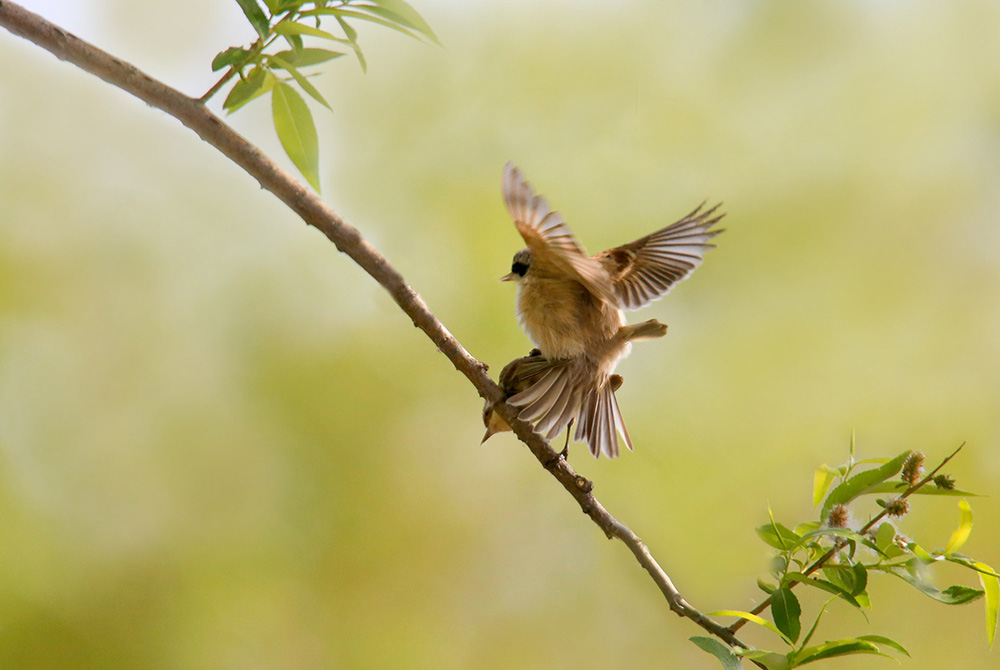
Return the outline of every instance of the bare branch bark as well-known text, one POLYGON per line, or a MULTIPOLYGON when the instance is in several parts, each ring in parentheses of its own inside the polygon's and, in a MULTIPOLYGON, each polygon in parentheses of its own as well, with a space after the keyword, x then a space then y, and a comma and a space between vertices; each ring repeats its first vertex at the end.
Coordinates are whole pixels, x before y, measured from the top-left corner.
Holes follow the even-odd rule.
POLYGON ((13 2, 0 0, 0 25, 50 52, 60 59, 73 64, 176 118, 257 180, 261 187, 271 192, 310 225, 319 230, 385 288, 399 306, 461 373, 467 377, 484 399, 499 403, 496 409, 537 459, 575 499, 582 509, 609 538, 618 538, 627 546, 658 587, 674 613, 690 619, 731 646, 747 648, 732 632, 688 604, 637 535, 611 515, 592 494, 593 483, 578 474, 535 432, 530 424, 516 418, 517 410, 503 402, 503 393, 486 373, 487 367, 470 354, 451 334, 391 264, 348 223, 317 195, 305 187, 217 117, 199 100, 190 97, 150 77, 130 64, 115 58, 13 2))

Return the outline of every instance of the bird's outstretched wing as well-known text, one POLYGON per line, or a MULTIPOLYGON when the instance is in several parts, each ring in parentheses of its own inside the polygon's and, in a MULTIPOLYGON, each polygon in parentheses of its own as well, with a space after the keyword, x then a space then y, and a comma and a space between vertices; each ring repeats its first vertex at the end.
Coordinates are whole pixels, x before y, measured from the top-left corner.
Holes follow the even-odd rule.
POLYGON ((562 277, 580 282, 595 296, 612 304, 617 304, 618 298, 607 272, 601 263, 590 257, 557 211, 551 209, 544 197, 536 195, 530 183, 526 181, 519 169, 509 162, 505 166, 503 178, 503 193, 506 207, 532 255, 531 266, 538 276, 562 277))
POLYGON ((723 230, 710 230, 724 215, 716 213, 720 204, 703 211, 704 203, 684 218, 662 229, 628 244, 601 252, 595 258, 600 261, 611 278, 620 306, 627 309, 637 309, 666 294, 673 285, 689 276, 702 262, 704 253, 715 246, 708 241, 723 230))

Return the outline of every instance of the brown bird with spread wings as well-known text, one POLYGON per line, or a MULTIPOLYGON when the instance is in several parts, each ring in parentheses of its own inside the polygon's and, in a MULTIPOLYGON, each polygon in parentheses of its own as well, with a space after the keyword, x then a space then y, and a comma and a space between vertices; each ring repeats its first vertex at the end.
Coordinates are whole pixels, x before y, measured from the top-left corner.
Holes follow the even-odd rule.
POLYGON ((620 435, 631 450, 632 444, 614 394, 621 378, 611 382, 616 363, 630 352, 631 342, 665 336, 668 327, 655 319, 627 326, 622 309, 637 309, 661 297, 702 263, 704 253, 715 246, 708 241, 722 230, 710 230, 724 215, 715 213, 719 205, 703 211, 701 206, 676 223, 633 242, 589 256, 560 216, 532 187, 511 162, 504 169, 503 186, 505 205, 527 246, 513 256, 512 272, 501 279, 518 283, 517 308, 520 322, 545 359, 531 364, 531 386, 512 395, 507 402, 521 409, 519 418, 534 422, 536 430, 550 440, 575 421, 574 441, 585 441, 594 455, 618 456, 620 435))

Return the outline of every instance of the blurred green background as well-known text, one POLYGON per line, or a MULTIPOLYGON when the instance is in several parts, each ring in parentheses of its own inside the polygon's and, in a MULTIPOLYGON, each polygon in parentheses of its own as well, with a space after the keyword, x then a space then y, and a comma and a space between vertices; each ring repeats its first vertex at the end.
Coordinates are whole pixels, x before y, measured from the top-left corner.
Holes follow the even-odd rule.
MULTIPOLYGON (((479 447, 481 400, 374 282, 249 178, 172 119, 6 32, 0 34, 0 504, 0 666, 42 668, 388 668, 717 667, 686 639, 702 631, 673 615, 624 547, 608 541, 509 433, 479 447)), ((935 462, 967 439, 968 447, 949 469, 963 488, 990 494, 1000 481, 1000 5, 990 0, 947 3, 772 0, 757 2, 415 2, 445 45, 431 48, 376 26, 360 26, 370 73, 341 58, 315 82, 336 112, 318 111, 324 196, 393 262, 459 340, 495 370, 530 347, 514 319, 513 286, 496 283, 521 243, 501 205, 501 166, 514 159, 593 251, 636 238, 679 217, 704 199, 725 201, 727 230, 694 278, 630 319, 658 318, 671 325, 667 339, 635 346, 619 397, 637 449, 616 461, 595 461, 578 445, 570 457, 611 512, 637 530, 695 607, 748 609, 769 554, 752 529, 767 520, 767 504, 788 525, 810 518, 812 470, 845 461, 852 428, 861 458, 920 448, 935 462)), ((235 2, 23 1, 26 5, 189 94, 200 95, 215 81, 208 64, 218 50, 253 39, 235 2)), ((820 638, 879 632, 897 638, 915 657, 903 667, 994 667, 985 639, 982 602, 951 609, 884 577, 871 585, 871 620, 835 606, 820 638)), ((954 499, 920 499, 900 527, 930 548, 941 547, 959 518, 954 499)), ((965 552, 1000 565, 1000 502, 975 498, 976 526, 965 552)), ((286 165, 262 100, 231 119, 240 131, 286 165)), ((830 668, 882 667, 887 660, 865 657, 827 662, 830 668)), ((979 583, 970 573, 944 568, 939 585, 979 583)), ((746 628, 748 641, 776 647, 775 638, 746 628)))

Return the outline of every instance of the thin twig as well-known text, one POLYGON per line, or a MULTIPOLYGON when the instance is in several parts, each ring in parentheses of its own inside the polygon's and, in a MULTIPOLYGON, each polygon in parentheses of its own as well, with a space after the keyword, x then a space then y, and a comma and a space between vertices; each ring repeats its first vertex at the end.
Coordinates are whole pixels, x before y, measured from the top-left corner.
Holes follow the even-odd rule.
MULTIPOLYGON (((955 456, 959 453, 966 443, 964 441, 958 448, 945 458, 941 463, 922 479, 908 488, 899 496, 900 500, 905 499, 927 484, 931 482, 938 472, 955 456)), ((830 549, 803 571, 806 576, 813 574, 824 566, 828 561, 848 544, 850 540, 843 538, 838 538, 830 549)), ((858 534, 863 535, 888 515, 888 511, 884 509, 859 530, 858 534)), ((773 599, 769 596, 749 611, 753 614, 759 614, 770 606, 773 599)), ((747 623, 746 619, 741 619, 729 626, 727 630, 734 633, 747 623)), ((789 589, 793 588, 800 582, 792 582, 787 585, 789 589)))
POLYGON ((486 367, 465 349, 433 314, 421 298, 385 258, 333 209, 223 122, 198 100, 185 95, 148 76, 132 65, 117 59, 12 2, 0 0, 0 25, 65 60, 175 117, 256 179, 261 186, 275 195, 306 222, 319 230, 385 288, 412 321, 474 386, 482 397, 497 404, 495 409, 508 423, 537 459, 575 499, 582 509, 609 538, 617 538, 625 544, 659 587, 673 612, 692 621, 731 646, 747 648, 733 633, 688 604, 636 534, 612 516, 592 494, 593 483, 578 474, 535 432, 530 424, 516 418, 517 410, 503 402, 503 393, 486 373, 486 367))
POLYGON ((242 68, 246 66, 250 60, 256 57, 258 53, 274 42, 277 36, 273 37, 265 44, 262 37, 257 39, 250 47, 247 54, 242 62, 237 66, 231 66, 227 72, 204 94, 197 100, 204 105, 211 98, 235 75, 241 73, 242 68))
POLYGON ((197 101, 204 104, 212 97, 234 76, 239 72, 239 69, 235 67, 230 67, 228 71, 204 94, 197 101))

